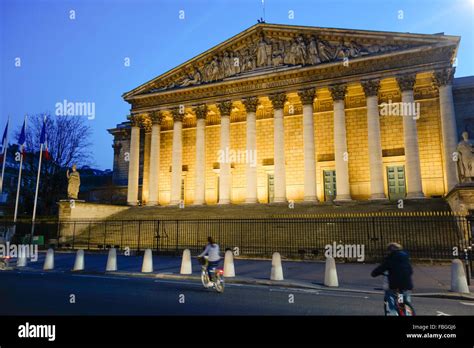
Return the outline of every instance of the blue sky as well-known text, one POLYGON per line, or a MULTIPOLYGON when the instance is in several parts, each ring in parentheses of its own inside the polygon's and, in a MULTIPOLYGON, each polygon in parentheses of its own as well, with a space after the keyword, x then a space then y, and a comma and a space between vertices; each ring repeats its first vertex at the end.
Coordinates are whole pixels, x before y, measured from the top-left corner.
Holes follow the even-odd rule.
MULTIPOLYGON (((112 168, 113 151, 111 147, 112 137, 105 130, 125 120, 130 106, 120 98, 122 94, 170 69, 255 24, 262 15, 262 0, 256 0, 0 0, 0 127, 2 132, 8 114, 12 118, 15 129, 19 127, 25 113, 35 114, 47 111, 54 113, 56 103, 65 100, 79 102, 94 102, 96 106, 96 119, 90 120, 93 130, 93 156, 96 167, 103 169, 112 168), (21 67, 14 67, 18 56, 21 60, 21 67), (70 10, 75 11, 75 20, 70 19, 70 10), (124 63, 126 58, 131 59, 129 68, 124 63), (178 17, 182 9, 185 16, 184 20, 178 17)), ((474 75, 474 0, 402 0, 396 1, 374 0, 265 0, 266 22, 274 23, 328 27, 408 32, 432 34, 441 32, 461 36, 456 77, 474 75), (295 18, 289 19, 289 11, 293 11, 295 18), (399 19, 399 11, 403 11, 403 19, 399 19)))

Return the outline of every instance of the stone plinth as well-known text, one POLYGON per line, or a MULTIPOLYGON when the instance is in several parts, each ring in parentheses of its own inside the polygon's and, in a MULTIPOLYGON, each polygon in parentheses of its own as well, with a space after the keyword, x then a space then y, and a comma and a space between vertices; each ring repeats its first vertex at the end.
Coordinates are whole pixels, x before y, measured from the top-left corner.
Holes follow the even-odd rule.
POLYGON ((470 211, 474 211, 474 182, 470 183, 457 184, 454 188, 449 191, 445 198, 452 210, 454 212, 465 215, 468 215, 470 211))

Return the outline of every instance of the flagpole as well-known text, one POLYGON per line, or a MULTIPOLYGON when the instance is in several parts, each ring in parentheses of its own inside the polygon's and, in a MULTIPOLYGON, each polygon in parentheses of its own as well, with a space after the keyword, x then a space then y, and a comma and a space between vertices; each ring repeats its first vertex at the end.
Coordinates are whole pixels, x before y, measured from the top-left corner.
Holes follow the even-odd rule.
MULTIPOLYGON (((4 145, 3 154, 2 172, 0 182, 0 194, 2 194, 3 190, 3 186, 5 167, 7 155, 8 141, 8 128, 7 129, 7 130, 5 142, 3 145, 4 145)), ((8 117, 7 126, 8 127, 9 127, 9 125, 10 117, 8 117)))
MULTIPOLYGON (((16 197, 15 209, 14 214, 14 223, 16 224, 17 219, 18 207, 19 196, 21 184, 22 167, 23 159, 23 145, 21 146, 20 159, 20 164, 18 181, 16 197)), ((25 135, 26 133, 26 128, 27 116, 25 116, 25 135)))
POLYGON ((40 146, 40 151, 38 169, 36 187, 34 203, 34 206, 32 218, 31 241, 32 240, 34 232, 35 222, 37 203, 38 193, 39 187, 41 168, 42 160, 43 144, 43 142, 40 146))

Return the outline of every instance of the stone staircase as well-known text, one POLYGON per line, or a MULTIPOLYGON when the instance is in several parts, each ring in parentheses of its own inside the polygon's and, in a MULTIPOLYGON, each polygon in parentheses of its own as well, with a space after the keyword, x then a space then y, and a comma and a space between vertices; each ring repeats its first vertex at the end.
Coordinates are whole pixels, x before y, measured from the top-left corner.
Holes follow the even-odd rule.
POLYGON ((183 219, 189 220, 210 219, 238 219, 261 218, 284 217, 300 217, 316 215, 338 214, 377 213, 423 212, 442 211, 450 211, 450 207, 443 198, 434 198, 433 199, 415 200, 405 200, 403 209, 398 208, 397 202, 387 201, 358 201, 339 203, 324 203, 316 204, 295 203, 293 209, 290 209, 288 204, 265 204, 217 205, 195 206, 190 205, 183 208, 165 206, 153 207, 142 206, 138 207, 132 207, 126 211, 115 214, 109 217, 108 220, 160 220, 164 219, 168 220, 183 219))

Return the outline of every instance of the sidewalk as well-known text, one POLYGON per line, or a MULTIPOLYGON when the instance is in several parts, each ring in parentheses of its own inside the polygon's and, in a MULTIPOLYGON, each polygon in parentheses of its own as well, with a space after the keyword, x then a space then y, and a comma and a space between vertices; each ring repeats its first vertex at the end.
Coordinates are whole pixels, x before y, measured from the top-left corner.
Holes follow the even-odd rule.
MULTIPOLYGON (((327 290, 342 290, 372 293, 382 293, 382 277, 373 278, 369 275, 376 265, 372 264, 352 263, 337 263, 337 270, 339 281, 339 288, 328 288, 323 286, 324 278, 325 263, 320 261, 311 262, 307 261, 283 261, 283 269, 285 281, 270 281, 271 260, 262 260, 234 259, 236 278, 226 278, 227 282, 303 287, 312 288, 323 288, 327 290)), ((193 258, 193 276, 183 276, 179 274, 181 262, 181 257, 153 256, 154 270, 153 274, 145 274, 141 273, 142 256, 130 256, 118 255, 118 271, 113 274, 132 276, 153 276, 161 278, 186 279, 200 280, 200 265, 193 258)), ((470 294, 461 295, 449 292, 450 284, 450 265, 414 265, 414 287, 413 294, 417 296, 456 297, 474 300, 474 296, 470 294)), ((107 260, 107 253, 85 253, 85 273, 105 273, 105 267, 107 260)), ((75 257, 74 253, 56 252, 55 257, 55 271, 71 272, 75 257)), ((45 255, 42 251, 39 255, 38 262, 28 262, 27 270, 42 270, 45 255)), ((470 285, 470 290, 474 293, 474 286, 470 285)))

